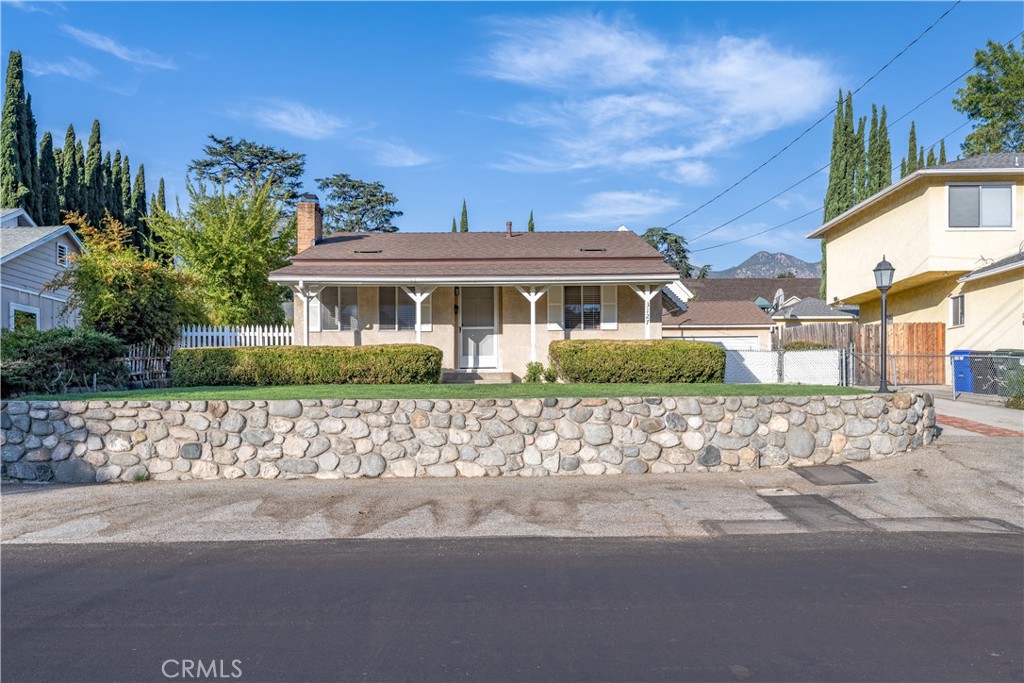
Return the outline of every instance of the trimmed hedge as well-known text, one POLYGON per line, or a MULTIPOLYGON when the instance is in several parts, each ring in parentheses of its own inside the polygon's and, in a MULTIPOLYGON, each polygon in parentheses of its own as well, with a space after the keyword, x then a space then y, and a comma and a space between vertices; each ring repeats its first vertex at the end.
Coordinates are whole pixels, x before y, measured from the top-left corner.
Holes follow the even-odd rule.
POLYGON ((55 328, 43 331, 33 329, 12 331, 4 330, 0 337, 0 359, 3 369, 0 379, 0 393, 5 397, 15 393, 36 393, 55 394, 64 393, 70 388, 93 386, 94 375, 98 385, 122 386, 128 379, 128 369, 122 360, 128 349, 119 339, 111 335, 82 328, 55 328))
POLYGON ((712 343, 674 340, 628 341, 594 340, 560 340, 550 343, 549 350, 551 362, 557 368, 559 377, 569 382, 580 383, 723 383, 725 374, 726 354, 724 349, 712 343))
POLYGON ((803 341, 792 341, 783 345, 782 348, 785 351, 827 350, 834 348, 827 344, 815 342, 803 341))
POLYGON ((334 346, 229 347, 175 350, 172 357, 171 374, 173 387, 206 386, 267 386, 333 384, 422 384, 439 382, 443 353, 435 347, 419 344, 393 344, 348 347, 334 346))

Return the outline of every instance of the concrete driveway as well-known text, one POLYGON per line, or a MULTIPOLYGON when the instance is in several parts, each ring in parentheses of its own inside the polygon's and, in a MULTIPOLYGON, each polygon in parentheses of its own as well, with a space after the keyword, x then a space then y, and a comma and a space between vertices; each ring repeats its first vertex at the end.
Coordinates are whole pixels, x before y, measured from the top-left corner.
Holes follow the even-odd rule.
POLYGON ((135 484, 73 486, 5 485, 2 490, 3 521, 0 538, 5 543, 159 542, 355 538, 412 538, 546 536, 569 537, 704 537, 716 535, 790 533, 830 530, 1017 532, 1024 523, 1024 470, 1020 437, 943 436, 926 449, 889 459, 858 464, 854 471, 873 483, 817 484, 791 469, 770 469, 740 473, 504 479, 342 480, 144 482, 135 484))

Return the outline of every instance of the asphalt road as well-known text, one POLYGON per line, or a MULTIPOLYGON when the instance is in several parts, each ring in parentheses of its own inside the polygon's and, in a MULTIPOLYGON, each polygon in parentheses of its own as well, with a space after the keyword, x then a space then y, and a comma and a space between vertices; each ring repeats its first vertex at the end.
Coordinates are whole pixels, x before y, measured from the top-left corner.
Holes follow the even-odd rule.
POLYGON ((2 681, 194 681, 195 665, 182 672, 183 659, 216 667, 204 680, 291 681, 1024 681, 1024 537, 1017 533, 889 533, 850 531, 763 536, 726 536, 708 539, 572 539, 348 540, 3 546, 1 591, 2 681))

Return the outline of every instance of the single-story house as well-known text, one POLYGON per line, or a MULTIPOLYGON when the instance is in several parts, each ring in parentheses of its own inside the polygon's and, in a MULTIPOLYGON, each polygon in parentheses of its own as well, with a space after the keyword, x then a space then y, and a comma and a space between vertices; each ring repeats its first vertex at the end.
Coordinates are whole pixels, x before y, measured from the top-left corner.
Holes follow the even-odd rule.
POLYGON ((324 238, 320 205, 314 195, 304 195, 297 204, 298 246, 290 265, 269 274, 271 281, 290 287, 294 293, 295 344, 348 345, 421 342, 442 349, 445 370, 494 371, 523 376, 530 361, 548 362, 548 343, 558 339, 657 339, 661 337, 661 288, 678 279, 678 273, 664 262, 663 257, 636 234, 627 230, 596 232, 512 232, 510 222, 504 232, 339 233, 324 238))
POLYGON ((960 349, 982 350, 1024 349, 1024 272, 1020 254, 1024 237, 1024 153, 1003 153, 980 155, 916 171, 841 214, 807 236, 824 240, 828 260, 827 301, 859 305, 861 322, 880 321, 880 293, 876 288, 872 270, 884 257, 895 269, 893 284, 887 293, 887 314, 891 322, 938 322, 946 324, 945 353, 960 349))
POLYGON ((785 305, 770 315, 779 328, 792 327, 816 323, 855 323, 859 319, 854 307, 829 306, 824 300, 813 297, 807 297, 789 305, 785 305))
POLYGON ((773 346, 772 335, 776 324, 752 301, 706 301, 694 299, 679 307, 666 306, 662 319, 662 338, 683 339, 715 343, 729 350, 771 350, 773 346))
POLYGON ((38 226, 23 209, 0 209, 0 326, 9 329, 31 326, 41 330, 77 325, 77 316, 74 311, 64 311, 70 294, 67 290, 43 291, 84 247, 70 226, 38 226))

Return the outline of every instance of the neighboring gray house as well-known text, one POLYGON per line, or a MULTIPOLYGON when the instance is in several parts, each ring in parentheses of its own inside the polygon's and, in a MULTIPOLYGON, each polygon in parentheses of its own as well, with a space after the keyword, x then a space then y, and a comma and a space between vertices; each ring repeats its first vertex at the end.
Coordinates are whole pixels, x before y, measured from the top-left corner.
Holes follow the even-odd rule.
POLYGON ((82 244, 69 226, 38 226, 23 209, 0 209, 0 327, 11 329, 24 326, 33 326, 41 330, 57 327, 76 326, 78 317, 72 312, 66 314, 64 310, 69 294, 66 290, 44 291, 45 287, 65 268, 75 256, 83 251, 82 244))

